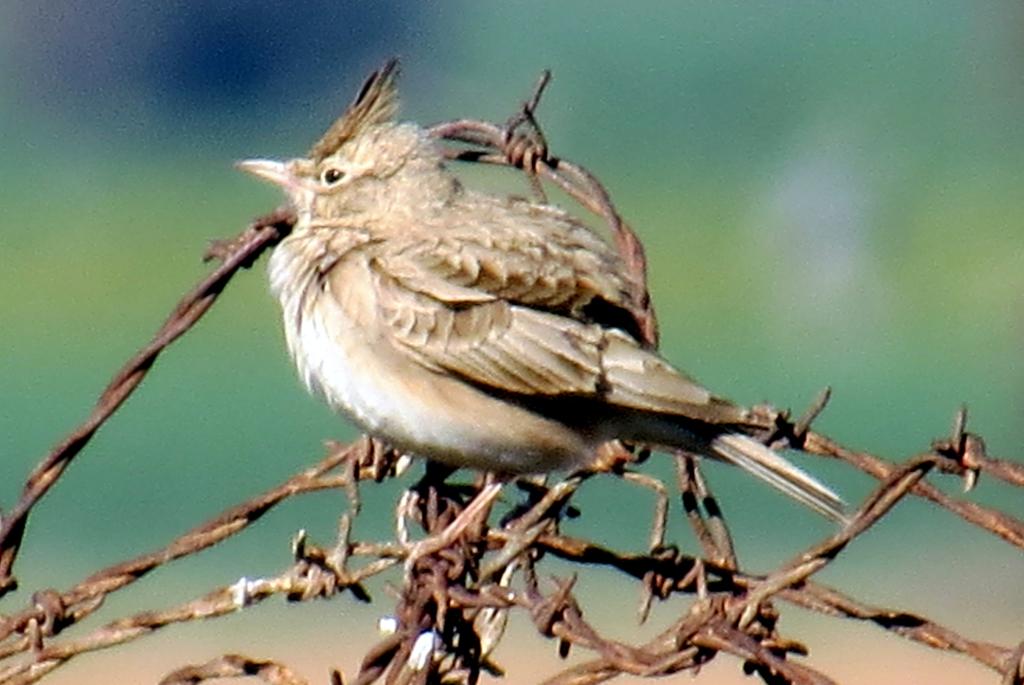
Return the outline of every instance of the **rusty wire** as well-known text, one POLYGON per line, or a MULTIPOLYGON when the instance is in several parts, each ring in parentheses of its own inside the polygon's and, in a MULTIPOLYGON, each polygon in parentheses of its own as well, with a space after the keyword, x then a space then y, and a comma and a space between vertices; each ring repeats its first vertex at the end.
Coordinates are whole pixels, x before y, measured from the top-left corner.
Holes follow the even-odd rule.
MULTIPOLYGON (((781 602, 832 616, 870 622, 890 632, 932 648, 962 654, 993 670, 1008 685, 1024 685, 1024 644, 1010 647, 972 640, 916 613, 870 606, 812 579, 905 496, 922 496, 1013 545, 1024 548, 1024 523, 1008 514, 945 494, 923 478, 932 471, 961 476, 969 489, 982 473, 1024 488, 1024 466, 988 457, 982 439, 966 431, 966 411, 958 411, 951 436, 901 465, 845 447, 809 428, 829 400, 827 391, 797 420, 769 407, 758 407, 748 428, 762 431, 764 441, 843 461, 880 481, 845 527, 766 575, 746 574, 737 557, 727 523, 693 456, 676 454, 678 496, 701 549, 701 555, 686 555, 664 541, 669 486, 632 469, 646 454, 610 443, 595 469, 553 482, 520 481, 527 502, 496 519, 495 497, 502 484, 483 474, 471 484, 452 485, 448 469, 430 468, 395 507, 397 539, 385 543, 354 540, 350 534, 364 482, 396 477, 408 461, 368 438, 346 446, 332 444, 324 460, 264 493, 229 509, 158 550, 101 570, 65 591, 39 590, 22 611, 0 618, 0 684, 34 683, 79 655, 133 641, 169 625, 230 614, 279 594, 299 602, 345 593, 369 602, 368 580, 395 567, 404 569, 393 630, 367 653, 353 683, 477 683, 482 673, 502 674, 490 653, 502 638, 509 611, 526 611, 539 633, 556 641, 563 656, 576 647, 594 656, 549 678, 549 685, 597 684, 624 673, 650 678, 695 669, 723 653, 737 657, 765 682, 824 685, 835 681, 792 657, 808 650, 777 630, 781 602), (293 542, 293 563, 274 577, 239 580, 176 606, 127 615, 72 638, 64 634, 87 620, 106 597, 165 564, 200 551, 238 533, 287 498, 332 487, 346 493, 351 507, 340 519, 336 541, 324 548, 300 534, 293 542), (681 593, 694 597, 691 608, 645 644, 631 645, 603 637, 599 628, 588 623, 573 592, 574 579, 542 580, 537 569, 547 555, 584 567, 604 566, 640 583, 642 619, 653 601, 681 593), (597 474, 650 488, 657 500, 647 554, 629 554, 561 533, 561 521, 574 513, 572 496, 597 474), (423 530, 414 540, 409 523, 423 530)), ((138 385, 161 352, 196 323, 239 269, 246 267, 290 230, 292 219, 286 208, 255 221, 235 239, 213 243, 207 255, 223 263, 181 300, 157 335, 112 380, 86 421, 39 463, 0 528, 0 596, 15 589, 13 566, 30 511, 99 428, 138 385)), ((641 242, 620 217, 603 186, 586 169, 552 156, 533 114, 550 76, 545 72, 531 98, 503 125, 464 119, 434 126, 431 135, 460 145, 445 149, 449 159, 507 165, 522 169, 540 193, 540 178, 553 183, 606 221, 633 277, 632 313, 649 346, 657 345, 657 326, 646 285, 646 265, 641 242)), ((281 685, 308 683, 282 663, 228 653, 202 664, 183 667, 164 677, 164 685, 201 682, 222 677, 250 677, 281 685)), ((348 682, 334 670, 331 685, 348 682)))
POLYGON ((271 660, 255 659, 239 654, 226 654, 199 666, 187 666, 170 673, 160 681, 159 685, 192 685, 216 678, 256 677, 271 685, 307 685, 308 681, 302 678, 283 665, 271 660))

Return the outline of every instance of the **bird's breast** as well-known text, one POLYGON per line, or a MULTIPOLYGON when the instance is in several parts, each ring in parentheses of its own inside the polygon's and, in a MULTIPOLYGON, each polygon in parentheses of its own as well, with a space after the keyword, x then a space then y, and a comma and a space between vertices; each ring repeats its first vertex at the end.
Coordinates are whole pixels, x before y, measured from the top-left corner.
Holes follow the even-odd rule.
POLYGON ((383 370, 378 368, 382 358, 375 353, 376 305, 365 257, 357 253, 341 252, 322 241, 308 238, 302 241, 285 241, 275 249, 269 264, 271 288, 281 306, 287 345, 304 385, 314 394, 322 398, 334 409, 344 411, 369 430, 379 430, 386 417, 393 412, 382 384, 383 370))

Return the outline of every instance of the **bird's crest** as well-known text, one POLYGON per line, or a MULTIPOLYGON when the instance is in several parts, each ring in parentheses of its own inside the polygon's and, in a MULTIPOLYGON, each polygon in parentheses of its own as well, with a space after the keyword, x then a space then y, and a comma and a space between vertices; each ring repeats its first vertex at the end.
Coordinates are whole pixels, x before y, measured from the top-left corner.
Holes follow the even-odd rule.
POLYGON ((339 147, 366 127, 392 120, 397 110, 398 102, 396 83, 399 62, 397 58, 392 58, 370 75, 364 83, 354 101, 315 144, 310 151, 309 157, 318 162, 337 151, 339 147))

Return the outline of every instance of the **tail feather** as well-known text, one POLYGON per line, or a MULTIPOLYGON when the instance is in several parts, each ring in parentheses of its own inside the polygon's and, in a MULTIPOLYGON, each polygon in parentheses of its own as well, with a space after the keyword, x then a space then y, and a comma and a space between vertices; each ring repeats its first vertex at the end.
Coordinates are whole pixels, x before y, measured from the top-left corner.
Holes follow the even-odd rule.
POLYGON ((715 456, 745 470, 797 501, 838 522, 845 524, 848 520, 844 512, 844 502, 835 492, 761 443, 748 436, 737 433, 724 433, 714 438, 710 444, 715 456))

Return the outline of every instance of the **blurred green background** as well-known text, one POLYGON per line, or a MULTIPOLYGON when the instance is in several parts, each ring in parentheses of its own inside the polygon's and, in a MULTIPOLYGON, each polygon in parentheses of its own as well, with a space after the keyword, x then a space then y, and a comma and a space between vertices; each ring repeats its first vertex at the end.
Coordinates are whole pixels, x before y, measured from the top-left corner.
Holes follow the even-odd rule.
MULTIPOLYGON (((554 151, 597 173, 647 244, 665 355, 725 396, 802 409, 825 384, 836 393, 818 428, 844 442, 897 460, 919 452, 947 429, 961 401, 994 455, 1018 459, 1024 438, 1024 300, 1024 7, 1018 2, 702 3, 382 2, 158 2, 43 0, 0 4, 0 187, 4 218, 0 236, 0 507, 12 506, 27 472, 86 412, 115 369, 154 332, 178 297, 209 269, 198 260, 209 238, 228 236, 281 200, 275 190, 233 171, 232 162, 249 156, 290 156, 303 152, 350 99, 367 72, 393 53, 403 57, 403 116, 426 123, 461 116, 503 121, 530 91, 541 68, 555 73, 538 114, 554 151)), ((351 439, 355 432, 302 391, 285 353, 276 310, 260 266, 237 277, 212 313, 162 358, 141 389, 99 434, 33 515, 18 568, 24 590, 0 602, 0 613, 22 608, 33 589, 69 586, 91 571, 157 545, 318 459, 324 438, 351 439)), ((1024 635, 1024 564, 1020 552, 921 502, 908 500, 821 576, 863 600, 920 612, 980 639, 1012 645, 1024 635)), ((171 668, 234 650, 289 660, 321 683, 326 663, 352 668, 373 636, 367 627, 393 603, 377 586, 378 604, 357 609, 348 597, 315 606, 263 608, 208 625, 179 628, 126 650, 82 658, 51 682, 83 682, 118 668, 124 682, 151 682, 171 668), (265 631, 272 621, 293 643, 265 631)), ((272 573, 288 565, 288 537, 299 527, 330 541, 344 498, 328 493, 287 504, 240 538, 162 572, 110 601, 104 617, 175 603, 237 578, 272 573)), ((847 682, 962 682, 996 682, 964 659, 939 655, 870 629, 788 612, 782 630, 811 643, 811 662, 847 682)), ((712 465, 707 470, 734 527, 741 556, 752 570, 767 570, 830 531, 828 524, 737 473, 712 465)), ((584 491, 576 530, 637 551, 644 547, 651 503, 645 492, 596 483, 584 491)), ((601 593, 616 578, 596 572, 582 586, 594 619, 632 610, 634 592, 601 593)), ((383 538, 399 484, 370 489, 358 534, 383 538)), ((857 503, 873 482, 836 465, 801 460, 857 503)), ((1022 495, 985 478, 971 498, 1024 516, 1022 495)), ((515 650, 539 645, 524 627, 504 650, 516 675, 515 650)), ((742 682, 737 664, 721 658, 716 682, 742 682)), ((671 533, 685 548, 695 549, 676 508, 671 533)), ((614 628, 626 640, 640 635, 628 619, 614 628)), ((651 463, 651 473, 670 474, 666 463, 651 463)))

